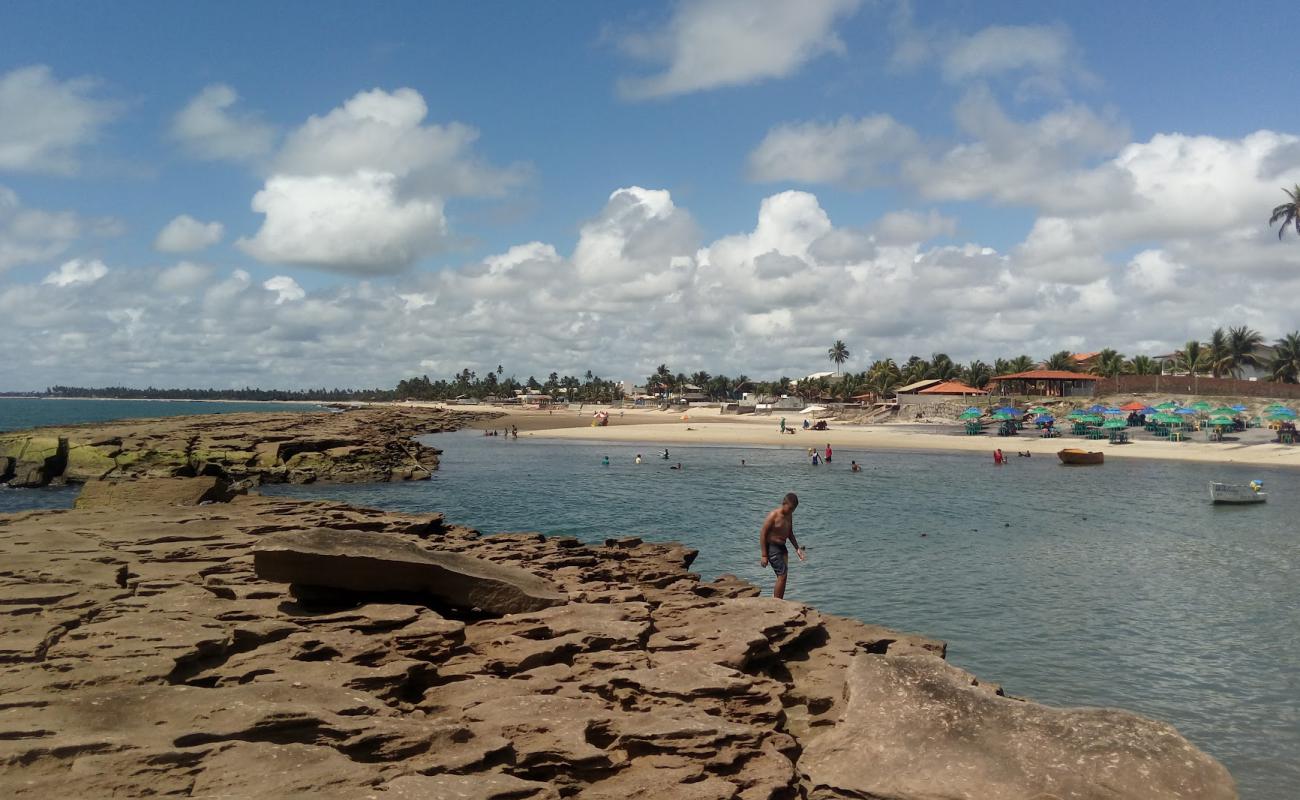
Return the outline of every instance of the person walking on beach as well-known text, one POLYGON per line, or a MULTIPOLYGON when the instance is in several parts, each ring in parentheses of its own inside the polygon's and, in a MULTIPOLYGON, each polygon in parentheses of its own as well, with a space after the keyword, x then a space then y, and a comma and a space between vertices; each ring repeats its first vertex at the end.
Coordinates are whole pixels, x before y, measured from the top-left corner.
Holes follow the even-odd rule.
POLYGON ((786 418, 782 417, 780 421, 780 433, 784 434, 786 430, 786 418))
POLYGON ((786 545, 787 540, 794 545, 796 553, 801 561, 806 561, 806 554, 803 548, 799 546, 793 531, 793 514, 799 503, 797 495, 793 492, 785 495, 780 505, 766 516, 760 531, 760 565, 765 568, 771 566, 776 576, 773 596, 778 599, 783 599, 787 580, 788 552, 786 545))

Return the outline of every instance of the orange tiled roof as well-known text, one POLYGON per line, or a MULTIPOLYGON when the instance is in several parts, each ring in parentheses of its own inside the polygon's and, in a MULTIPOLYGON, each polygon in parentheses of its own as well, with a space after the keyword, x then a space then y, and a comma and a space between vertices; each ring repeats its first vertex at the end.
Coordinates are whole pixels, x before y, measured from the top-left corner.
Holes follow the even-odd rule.
POLYGON ((957 381, 947 381, 922 390, 917 394, 989 394, 986 391, 972 387, 957 381))

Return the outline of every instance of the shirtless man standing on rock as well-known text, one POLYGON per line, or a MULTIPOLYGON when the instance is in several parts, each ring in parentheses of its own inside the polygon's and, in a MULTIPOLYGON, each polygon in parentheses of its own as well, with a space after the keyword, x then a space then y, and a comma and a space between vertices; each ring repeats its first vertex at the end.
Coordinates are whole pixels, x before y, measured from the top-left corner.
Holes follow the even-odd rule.
POLYGON ((761 566, 767 567, 770 563, 777 577, 774 589, 773 596, 779 599, 783 598, 787 579, 787 563, 788 551, 785 544, 788 539, 795 547, 796 553, 801 561, 807 560, 804 549, 799 546, 793 531, 793 514, 799 503, 797 495, 789 492, 784 498, 780 506, 769 513, 762 526, 760 534, 761 566))

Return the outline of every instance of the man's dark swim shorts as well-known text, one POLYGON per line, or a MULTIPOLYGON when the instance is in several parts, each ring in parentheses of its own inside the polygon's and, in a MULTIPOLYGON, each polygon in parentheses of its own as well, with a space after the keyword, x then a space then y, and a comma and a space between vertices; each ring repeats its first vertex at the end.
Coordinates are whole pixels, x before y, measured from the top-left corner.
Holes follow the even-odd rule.
POLYGON ((787 570, 787 562, 788 552, 784 544, 767 543, 767 556, 769 564, 772 568, 777 576, 782 576, 786 574, 787 570))

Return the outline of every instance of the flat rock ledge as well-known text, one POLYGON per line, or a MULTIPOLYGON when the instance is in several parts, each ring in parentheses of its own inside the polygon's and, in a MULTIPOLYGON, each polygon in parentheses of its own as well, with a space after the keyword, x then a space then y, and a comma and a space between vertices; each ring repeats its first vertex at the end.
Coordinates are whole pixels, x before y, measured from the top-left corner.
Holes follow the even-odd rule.
POLYGON ((0 484, 34 488, 54 483, 147 478, 213 476, 231 482, 237 490, 266 483, 379 482, 428 479, 437 468, 439 451, 412 440, 417 435, 457 430, 476 420, 501 414, 427 408, 368 407, 336 412, 279 412, 195 415, 157 419, 138 419, 0 433, 0 484))
POLYGON ((144 503, 0 515, 0 797, 161 797, 537 800, 544 798, 790 800, 794 798, 1212 800, 1237 796, 1227 771, 1167 726, 1111 709, 1055 709, 1011 698, 946 663, 943 643, 821 613, 803 604, 759 597, 757 588, 728 575, 706 582, 689 571, 694 550, 622 537, 595 544, 525 533, 485 536, 432 516, 409 516, 331 504, 242 495, 225 504, 144 503), (312 540, 384 536, 404 550, 465 556, 531 574, 556 586, 566 602, 539 610, 489 617, 433 601, 397 602, 382 596, 312 596, 257 577, 254 548, 304 533, 312 540))

